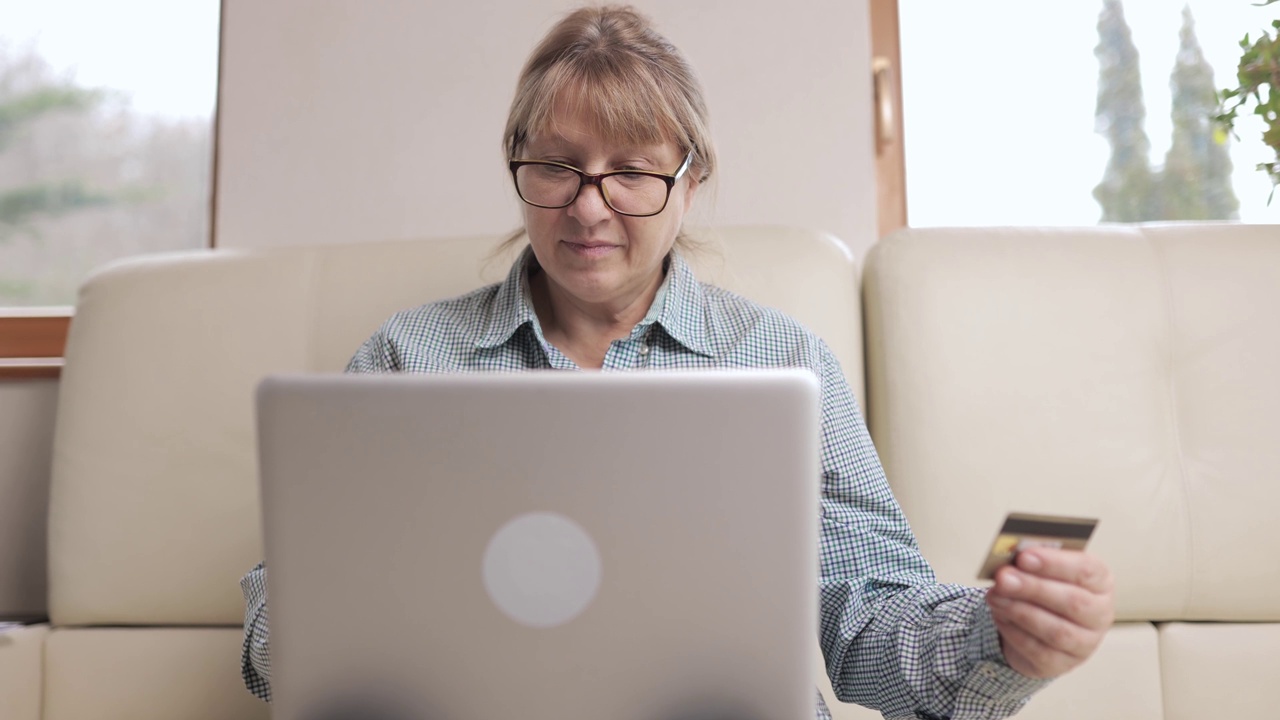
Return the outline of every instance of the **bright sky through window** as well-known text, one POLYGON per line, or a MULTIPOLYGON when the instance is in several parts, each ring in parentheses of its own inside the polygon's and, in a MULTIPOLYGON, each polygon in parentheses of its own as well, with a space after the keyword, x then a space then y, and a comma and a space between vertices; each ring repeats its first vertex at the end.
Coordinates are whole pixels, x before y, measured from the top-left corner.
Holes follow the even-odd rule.
POLYGON ((0 39, 12 49, 31 47, 60 73, 66 73, 80 86, 122 89, 131 96, 131 108, 138 113, 171 117, 212 117, 216 90, 219 10, 217 1, 163 0, 7 0, 0 4, 0 39))
MULTIPOLYGON (((989 0, 977 3, 900 0, 907 191, 910 225, 1093 225, 1102 213, 1091 192, 1101 179, 1110 154, 1105 139, 1093 131, 1099 67, 1095 53, 1102 0, 1062 3, 1021 0, 989 0)), ((1171 139, 1170 77, 1178 51, 1184 3, 1193 13, 1197 37, 1219 90, 1232 82, 1240 54, 1239 41, 1247 32, 1254 37, 1280 15, 1280 4, 1260 9, 1247 0, 1122 0, 1125 16, 1139 53, 1151 166, 1162 166, 1171 139)), ((1233 185, 1244 222, 1280 223, 1280 195, 1267 207, 1270 182, 1253 166, 1268 159, 1259 124, 1251 116, 1239 125, 1240 141, 1232 141, 1233 185)))
POLYGON ((217 89, 219 0, 3 0, 0 4, 0 104, 9 110, 10 121, 0 148, 0 307, 66 306, 74 302, 77 287, 89 272, 111 261, 140 254, 208 247, 213 123, 217 89))

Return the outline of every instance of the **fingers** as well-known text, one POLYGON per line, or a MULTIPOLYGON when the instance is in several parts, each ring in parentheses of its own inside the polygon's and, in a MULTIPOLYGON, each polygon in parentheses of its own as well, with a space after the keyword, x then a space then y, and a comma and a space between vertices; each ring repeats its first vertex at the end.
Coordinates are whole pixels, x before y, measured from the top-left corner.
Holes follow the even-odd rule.
POLYGON ((1013 669, 1026 676, 1036 678, 1053 678, 1065 673, 1081 663, 1082 659, 1052 648, 1010 621, 1005 615, 993 608, 992 616, 997 630, 1000 634, 1002 648, 1006 661, 1013 669))
POLYGON ((1101 630, 1110 626, 1114 618, 1113 600, 1110 593, 1095 593, 1083 587, 1052 579, 1048 579, 1014 568, 1003 568, 997 574, 996 584, 988 594, 993 597, 1013 600, 1042 608, 1070 622, 1090 629, 1101 630))
POLYGON ((1095 651, 1114 619, 1114 604, 1110 571, 1100 559, 1080 552, 1039 548, 1019 553, 1016 566, 998 570, 995 586, 989 590, 986 599, 1004 647, 1006 659, 1014 669, 1031 677, 1053 677, 1069 670, 1082 662, 1095 651))
POLYGON ((1035 641, 1033 645, 1024 649, 1032 655, 1062 655, 1074 665, 1088 657, 1100 641, 1102 631, 1074 623, 1053 612, 1029 602, 1016 600, 996 595, 990 595, 989 600, 992 616, 998 627, 1007 626, 1035 641))
POLYGON ((1113 581, 1109 568, 1097 557, 1080 551, 1049 548, 1034 548, 1018 553, 1016 560, 1017 568, 1040 577, 1056 580, 1081 587, 1098 594, 1107 594, 1113 591, 1113 581))

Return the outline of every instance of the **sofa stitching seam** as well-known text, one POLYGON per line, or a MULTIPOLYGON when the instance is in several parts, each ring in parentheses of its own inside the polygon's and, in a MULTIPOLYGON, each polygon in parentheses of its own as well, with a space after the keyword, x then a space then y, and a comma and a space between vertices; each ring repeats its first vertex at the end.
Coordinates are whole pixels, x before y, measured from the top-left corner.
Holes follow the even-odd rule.
POLYGON ((1142 234, 1147 239, 1155 257, 1165 314, 1165 324, 1169 342, 1166 364, 1169 373, 1167 398, 1172 429, 1175 453, 1183 500, 1182 508, 1186 526, 1186 539, 1185 548, 1188 573, 1186 578, 1179 617, 1186 618, 1194 592, 1195 562, 1194 523, 1192 513, 1192 500, 1178 408, 1175 339, 1176 326, 1172 286, 1167 260, 1158 240, 1152 236, 1147 228, 1142 228, 1142 234))

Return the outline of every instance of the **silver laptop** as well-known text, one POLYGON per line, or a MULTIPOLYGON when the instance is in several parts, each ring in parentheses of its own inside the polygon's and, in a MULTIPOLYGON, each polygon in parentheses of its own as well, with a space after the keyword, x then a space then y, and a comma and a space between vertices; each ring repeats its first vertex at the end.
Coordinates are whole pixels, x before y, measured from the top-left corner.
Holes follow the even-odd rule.
POLYGON ((615 373, 553 373, 272 377, 263 382, 258 393, 258 423, 271 630, 273 715, 276 720, 394 719, 447 720, 807 720, 813 717, 820 411, 816 378, 805 370, 615 373))

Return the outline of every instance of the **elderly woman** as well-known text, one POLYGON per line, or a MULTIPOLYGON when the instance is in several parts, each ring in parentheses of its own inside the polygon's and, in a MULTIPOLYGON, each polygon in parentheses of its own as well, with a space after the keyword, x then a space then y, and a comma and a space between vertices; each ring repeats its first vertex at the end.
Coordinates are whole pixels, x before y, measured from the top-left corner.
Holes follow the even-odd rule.
MULTIPOLYGON (((854 399, 837 362, 822 342, 792 319, 725 291, 697 282, 681 254, 683 220, 717 166, 701 89, 684 57, 637 13, 625 7, 579 9, 558 23, 535 50, 521 74, 503 139, 514 184, 523 203, 527 247, 502 283, 394 315, 358 350, 347 369, 352 372, 435 372, 797 366, 811 369, 820 379, 822 399, 822 479, 820 571, 820 643, 837 696, 895 716, 995 718, 1013 714, 1044 682, 1080 664, 1095 650, 1114 616, 1109 573, 1102 561, 1088 554, 1039 548, 1021 553, 1016 567, 1002 568, 991 591, 937 583, 892 495, 854 399)), ((247 687, 264 699, 270 699, 265 569, 259 565, 242 582, 247 602, 243 671, 247 687)))

